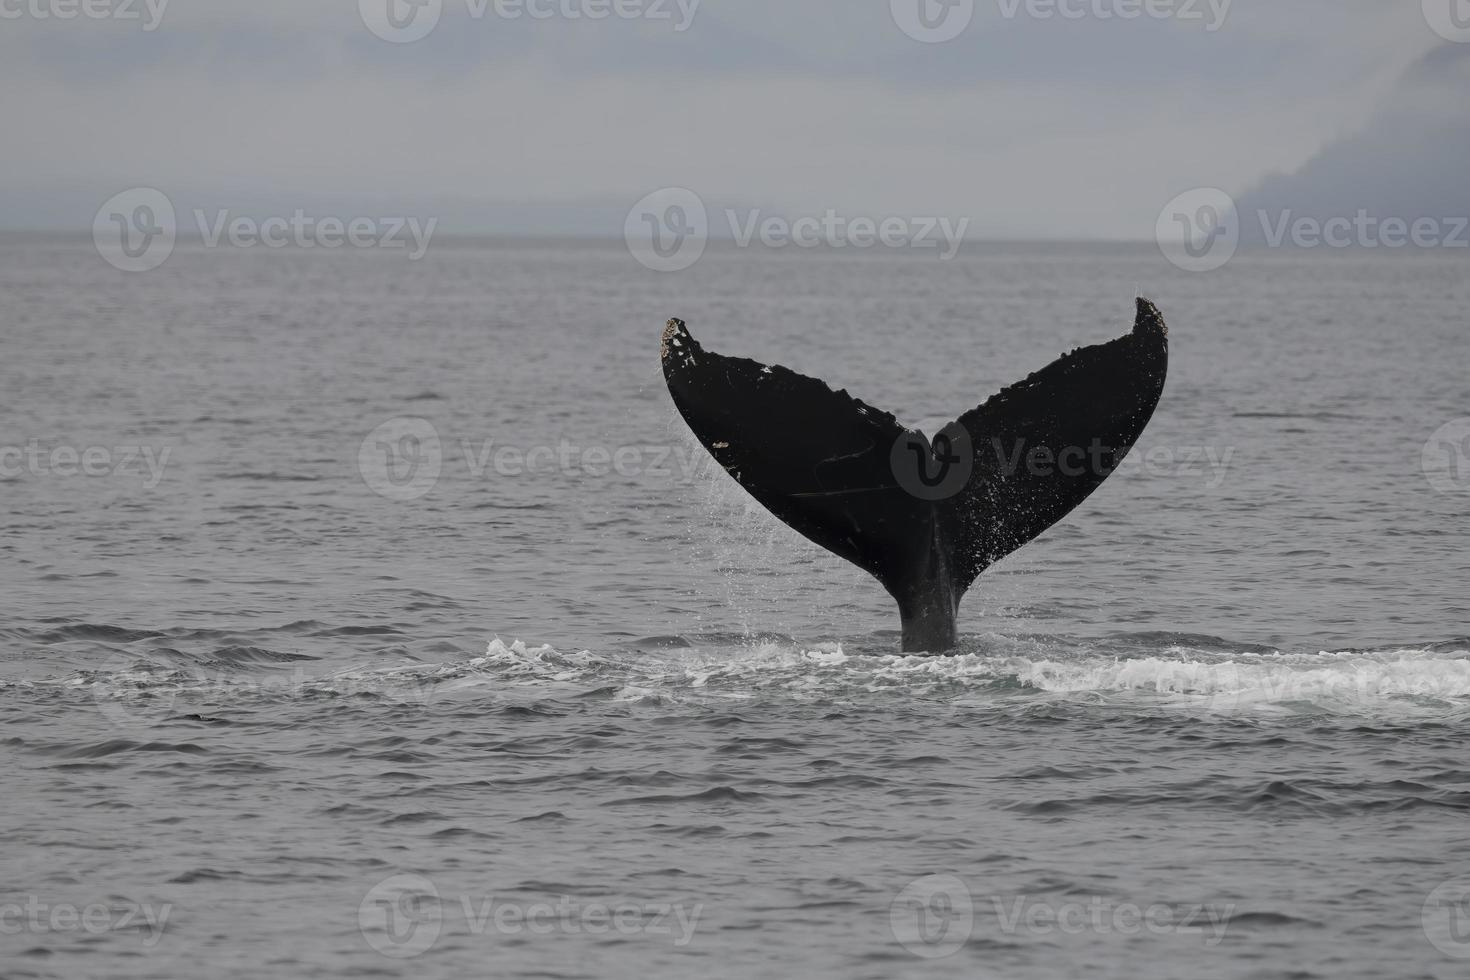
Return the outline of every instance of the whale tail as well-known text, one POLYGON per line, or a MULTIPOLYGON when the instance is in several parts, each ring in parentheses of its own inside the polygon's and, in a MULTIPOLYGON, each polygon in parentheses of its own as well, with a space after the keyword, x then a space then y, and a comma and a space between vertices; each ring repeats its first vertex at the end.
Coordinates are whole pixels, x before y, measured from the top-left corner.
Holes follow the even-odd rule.
POLYGON ((1153 303, 1139 298, 1133 332, 1112 342, 1077 350, 996 395, 929 438, 843 392, 779 366, 720 355, 701 347, 681 320, 670 320, 662 338, 662 365, 674 403, 698 439, 741 486, 791 528, 874 575, 900 605, 905 652, 940 652, 957 646, 956 616, 961 598, 984 570, 1047 530, 1090 496, 1119 465, 1148 423, 1164 388, 1168 358, 1167 327, 1153 303))

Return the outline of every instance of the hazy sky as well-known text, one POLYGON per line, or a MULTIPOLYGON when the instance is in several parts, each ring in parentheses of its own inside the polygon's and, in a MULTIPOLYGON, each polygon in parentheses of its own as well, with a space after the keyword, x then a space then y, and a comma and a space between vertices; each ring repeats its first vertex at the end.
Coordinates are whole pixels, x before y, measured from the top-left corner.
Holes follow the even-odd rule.
MULTIPOLYGON (((615 235, 632 203, 662 186, 687 186, 708 199, 801 214, 837 209, 847 214, 967 216, 972 237, 1151 237, 1159 209, 1176 193, 1203 185, 1244 192, 1269 173, 1296 170, 1324 146, 1366 125, 1413 62, 1446 43, 1415 0, 958 0, 952 18, 974 13, 959 36, 939 44, 914 40, 898 24, 919 25, 917 0, 702 0, 595 0, 428 0, 424 10, 393 0, 410 31, 438 19, 428 36, 408 44, 381 40, 367 23, 388 31, 387 0, 167 0, 62 0, 0 0, 0 106, 3 225, 89 227, 94 210, 110 194, 141 184, 207 207, 315 207, 349 199, 403 212, 433 210, 446 230, 602 230, 615 235), (549 17, 508 17, 528 6, 549 17), (612 10, 604 20, 565 15, 612 10), (1136 19, 1100 15, 1140 10, 1136 19)), ((939 0, 925 0, 939 31, 954 29, 939 0)))

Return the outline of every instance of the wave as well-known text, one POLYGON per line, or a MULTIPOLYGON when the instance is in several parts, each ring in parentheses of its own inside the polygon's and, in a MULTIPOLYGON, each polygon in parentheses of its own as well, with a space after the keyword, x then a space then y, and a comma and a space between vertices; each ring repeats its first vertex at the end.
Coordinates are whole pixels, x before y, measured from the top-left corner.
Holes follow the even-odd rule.
POLYGON ((1391 711, 1396 714, 1470 713, 1470 644, 1463 640, 1380 649, 1289 653, 1212 638, 1162 634, 1128 634, 1093 640, 1051 636, 986 636, 970 638, 966 653, 945 657, 862 652, 840 643, 805 645, 781 636, 743 640, 732 635, 654 637, 605 652, 562 650, 493 638, 480 656, 332 669, 333 657, 317 659, 243 644, 217 647, 207 656, 185 659, 171 648, 84 669, 57 680, 60 686, 88 691, 101 704, 135 712, 140 701, 150 704, 149 718, 193 704, 252 699, 362 699, 419 705, 490 698, 535 710, 538 702, 589 699, 656 704, 724 704, 769 700, 890 707, 939 701, 1006 710, 1071 705, 1096 709, 1209 713, 1298 714, 1391 711))
POLYGON ((1317 711, 1351 713, 1374 708, 1405 710, 1470 709, 1470 644, 1458 642, 1392 649, 1298 654, 1237 648, 1209 638, 1195 646, 1174 644, 1149 655, 1100 653, 1077 641, 989 637, 991 650, 949 657, 849 654, 841 644, 803 645, 771 640, 741 645, 671 645, 666 637, 647 651, 606 655, 585 651, 568 654, 551 647, 492 639, 483 656, 458 664, 439 665, 416 674, 461 695, 487 690, 538 696, 606 697, 613 700, 654 702, 745 701, 772 698, 859 704, 944 700, 982 705, 1023 706, 1041 701, 1138 708, 1153 706, 1209 712, 1309 713, 1317 711))

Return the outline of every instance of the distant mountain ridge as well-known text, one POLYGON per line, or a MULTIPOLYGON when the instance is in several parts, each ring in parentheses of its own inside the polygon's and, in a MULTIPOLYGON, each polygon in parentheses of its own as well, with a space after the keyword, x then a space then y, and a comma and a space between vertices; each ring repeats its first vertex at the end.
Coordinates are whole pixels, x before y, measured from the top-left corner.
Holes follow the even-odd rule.
POLYGON ((1275 230, 1289 210, 1292 222, 1305 217, 1322 223, 1335 218, 1353 219, 1363 211, 1379 222, 1393 217, 1411 224, 1422 217, 1443 221, 1470 216, 1470 182, 1465 175, 1470 156, 1470 112, 1464 107, 1470 94, 1470 45, 1450 43, 1433 50, 1407 72, 1386 103, 1361 132, 1330 144, 1293 174, 1273 174, 1238 200, 1244 243, 1261 244, 1270 240, 1260 218, 1263 210, 1275 230))

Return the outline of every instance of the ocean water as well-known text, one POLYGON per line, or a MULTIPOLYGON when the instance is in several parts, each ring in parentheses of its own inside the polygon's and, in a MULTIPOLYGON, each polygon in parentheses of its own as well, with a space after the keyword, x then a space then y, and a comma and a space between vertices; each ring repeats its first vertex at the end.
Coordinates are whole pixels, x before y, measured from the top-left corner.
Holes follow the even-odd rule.
POLYGON ((4 747, 0 973, 7 977, 746 977, 1463 977, 1470 968, 1470 559, 1465 548, 1470 484, 1470 279, 1464 256, 1243 252, 1221 271, 1190 275, 1143 246, 970 246, 957 258, 712 249, 692 270, 659 276, 610 243, 445 241, 416 263, 401 254, 180 248, 160 270, 128 275, 104 264, 86 240, 0 239, 0 744, 4 747), (1171 325, 1171 377, 1156 416, 1126 467, 1065 522, 985 575, 963 605, 961 656, 898 656, 897 612, 880 587, 752 506, 686 433, 662 387, 657 344, 666 318, 680 315, 705 345, 815 374, 917 424, 950 419, 1070 348, 1123 334, 1138 293, 1156 300, 1171 325))

